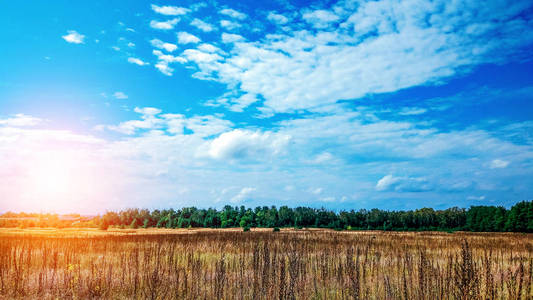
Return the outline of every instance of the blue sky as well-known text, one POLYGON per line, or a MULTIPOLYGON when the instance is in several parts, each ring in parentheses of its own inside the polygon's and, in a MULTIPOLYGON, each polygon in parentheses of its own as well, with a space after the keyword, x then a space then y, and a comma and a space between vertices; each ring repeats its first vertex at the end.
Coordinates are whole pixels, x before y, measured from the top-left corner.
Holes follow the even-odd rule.
POLYGON ((530 1, 279 1, 268 2, 124 1, 39 1, 3 3, 0 12, 0 114, 0 194, 5 195, 0 210, 99 212, 128 207, 166 208, 187 206, 218 207, 225 205, 277 205, 325 207, 332 209, 372 208, 395 209, 466 207, 473 205, 507 205, 533 198, 533 6, 530 1))

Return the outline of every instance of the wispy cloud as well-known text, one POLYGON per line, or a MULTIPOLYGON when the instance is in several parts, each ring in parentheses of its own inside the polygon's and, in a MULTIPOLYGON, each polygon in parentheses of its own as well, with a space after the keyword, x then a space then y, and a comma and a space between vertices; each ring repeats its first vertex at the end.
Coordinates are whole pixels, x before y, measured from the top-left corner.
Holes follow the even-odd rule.
POLYGON ((170 43, 164 42, 158 39, 152 39, 150 42, 152 46, 153 46, 159 49, 163 49, 167 51, 168 52, 172 52, 176 50, 178 48, 177 45, 170 43))
POLYGON ((120 91, 118 91, 113 94, 113 96, 114 98, 122 100, 124 99, 128 99, 128 96, 124 93, 120 91))
POLYGON ((184 58, 179 56, 175 56, 167 54, 162 54, 164 53, 159 50, 153 50, 153 54, 157 56, 158 60, 159 61, 155 64, 155 68, 165 75, 170 76, 172 76, 174 70, 173 68, 169 66, 169 64, 176 63, 184 63, 188 61, 184 58))
POLYGON ((332 23, 337 21, 341 18, 333 12, 326 10, 314 10, 316 11, 307 12, 302 15, 302 18, 309 23, 314 27, 320 29, 329 27, 332 23))
POLYGON ((399 192, 422 192, 427 191, 431 189, 431 187, 425 178, 403 177, 395 177, 389 174, 385 176, 378 181, 376 185, 376 190, 379 191, 391 191, 391 190, 399 192))
POLYGON ((499 159, 495 159, 490 162, 490 167, 491 169, 495 169, 506 168, 509 164, 511 162, 499 159))
POLYGON ((241 12, 235 10, 233 9, 227 8, 219 11, 221 15, 222 14, 239 20, 243 20, 247 18, 247 15, 241 12))
MULTIPOLYGON (((533 35, 522 35, 523 32, 530 32, 531 26, 526 22, 516 21, 512 25, 505 21, 512 12, 522 11, 527 7, 517 3, 510 6, 496 3, 485 6, 473 3, 462 9, 451 3, 440 4, 429 2, 422 8, 417 4, 384 0, 363 3, 355 8, 341 1, 330 9, 302 11, 303 22, 290 24, 302 28, 311 25, 315 30, 299 30, 284 34, 267 35, 259 39, 241 43, 230 52, 223 62, 198 66, 206 79, 219 81, 233 87, 237 82, 242 92, 259 95, 265 99, 264 105, 273 112, 293 112, 299 109, 307 109, 336 102, 341 99, 353 99, 376 93, 387 93, 414 86, 435 84, 471 67, 483 63, 503 61, 523 46, 533 42, 533 35), (420 22, 428 11, 434 12, 428 23, 420 22), (460 13, 465 10, 479 12, 474 15, 460 13), (465 26, 465 24, 487 24, 482 27, 465 26), (503 43, 509 47, 498 47, 503 43), (497 32, 506 32, 498 36, 497 32)), ((241 24, 222 19, 225 27, 234 29, 241 24)), ((229 42, 228 35, 222 35, 223 42, 229 42)))
POLYGON ((127 59, 129 63, 135 64, 141 66, 149 65, 149 63, 147 62, 145 62, 138 58, 132 57, 130 57, 127 59))
POLYGON ((252 195, 252 193, 256 191, 256 188, 250 187, 245 187, 241 189, 238 194, 231 198, 231 202, 235 204, 240 203, 241 203, 246 200, 250 200, 249 199, 252 195))
POLYGON ((24 127, 31 126, 35 126, 43 122, 43 120, 42 119, 27 115, 23 114, 14 114, 16 115, 4 119, 0 118, 0 126, 24 127))

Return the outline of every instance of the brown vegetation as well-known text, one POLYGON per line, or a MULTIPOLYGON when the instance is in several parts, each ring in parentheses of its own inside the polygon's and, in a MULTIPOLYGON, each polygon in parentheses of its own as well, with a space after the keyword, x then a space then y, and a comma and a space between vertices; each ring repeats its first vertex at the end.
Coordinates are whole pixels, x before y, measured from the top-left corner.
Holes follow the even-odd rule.
POLYGON ((46 233, 21 229, 17 232, 0 232, 0 298, 34 298, 53 299, 57 298, 168 299, 449 299, 532 299, 533 238, 527 234, 509 234, 361 232, 340 232, 321 230, 284 230, 280 232, 260 231, 241 232, 234 230, 137 230, 105 232, 91 231, 73 231, 46 233))

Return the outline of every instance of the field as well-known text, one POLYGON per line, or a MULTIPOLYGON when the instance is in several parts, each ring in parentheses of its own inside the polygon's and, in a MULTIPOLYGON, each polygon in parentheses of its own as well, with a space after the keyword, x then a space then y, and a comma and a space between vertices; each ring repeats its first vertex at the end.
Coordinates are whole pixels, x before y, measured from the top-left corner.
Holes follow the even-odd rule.
POLYGON ((404 232, 304 230, 283 229, 278 233, 267 229, 244 232, 239 229, 193 229, 189 230, 151 229, 101 231, 93 229, 1 229, 0 234, 0 298, 77 299, 317 299, 532 299, 533 238, 532 234, 404 232))

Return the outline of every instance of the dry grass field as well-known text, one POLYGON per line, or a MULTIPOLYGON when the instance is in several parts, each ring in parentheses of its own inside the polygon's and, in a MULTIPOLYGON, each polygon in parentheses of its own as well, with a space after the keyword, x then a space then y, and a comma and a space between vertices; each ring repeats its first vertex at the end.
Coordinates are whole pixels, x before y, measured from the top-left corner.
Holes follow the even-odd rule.
POLYGON ((7 299, 212 299, 497 299, 532 299, 533 234, 470 233, 402 232, 302 230, 283 229, 277 233, 265 228, 243 233, 241 229, 149 229, 100 231, 93 229, 1 229, 0 234, 0 298, 7 299))

